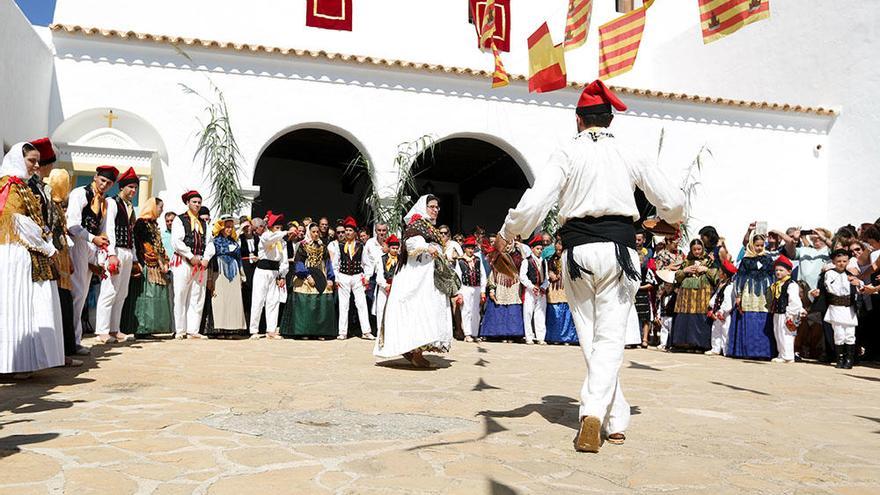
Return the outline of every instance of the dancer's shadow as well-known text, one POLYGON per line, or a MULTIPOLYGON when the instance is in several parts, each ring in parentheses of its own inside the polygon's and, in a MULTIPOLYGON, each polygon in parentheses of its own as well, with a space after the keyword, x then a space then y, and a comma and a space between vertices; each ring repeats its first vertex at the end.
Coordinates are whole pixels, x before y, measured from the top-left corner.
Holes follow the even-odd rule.
POLYGON ((522 418, 534 413, 541 415, 548 422, 561 425, 573 429, 578 429, 579 426, 578 421, 579 411, 578 401, 570 397, 555 395, 542 396, 542 403, 529 404, 507 411, 481 411, 478 415, 488 418, 522 418))
POLYGON ((424 357, 431 363, 431 367, 427 368, 423 368, 417 367, 405 359, 401 358, 387 361, 378 362, 374 365, 380 367, 408 371, 434 371, 451 367, 452 363, 457 361, 438 356, 429 356, 425 355, 424 357))
POLYGON ((0 459, 21 452, 20 446, 24 445, 40 443, 57 438, 61 434, 57 433, 41 433, 39 434, 15 435, 10 435, 6 437, 0 437, 0 459))
POLYGON ((754 394, 764 396, 771 396, 771 394, 761 391, 753 389, 746 388, 724 383, 715 381, 711 381, 710 384, 721 386, 737 391, 745 391, 754 394))

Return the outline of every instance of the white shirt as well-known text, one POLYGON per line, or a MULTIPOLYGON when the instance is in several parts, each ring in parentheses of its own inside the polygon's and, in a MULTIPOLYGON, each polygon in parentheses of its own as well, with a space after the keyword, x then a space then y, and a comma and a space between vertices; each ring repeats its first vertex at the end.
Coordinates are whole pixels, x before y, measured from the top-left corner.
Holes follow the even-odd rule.
POLYGON ((328 252, 334 272, 334 273, 338 273, 340 259, 339 256, 339 242, 335 239, 327 244, 327 248, 328 252))
MULTIPOLYGON (((102 231, 106 233, 109 243, 107 247, 107 252, 108 256, 116 255, 116 243, 117 245, 116 236, 115 220, 118 213, 118 209, 116 200, 112 198, 106 198, 106 215, 102 222, 102 231)), ((127 210, 127 215, 130 216, 135 211, 133 206, 129 201, 126 205, 127 210)), ((134 229, 134 224, 132 224, 130 228, 134 229)))
MULTIPOLYGON (((830 270, 825 272, 823 276, 827 293, 831 295, 840 296, 849 298, 852 288, 846 272, 841 273, 834 270, 830 270)), ((858 325, 858 321, 855 306, 837 306, 829 304, 823 321, 833 324, 849 326, 854 326, 858 325)))
POLYGON ((362 259, 362 265, 365 276, 368 280, 375 274, 378 278, 381 273, 381 260, 384 253, 381 245, 376 237, 371 237, 365 244, 362 259))
POLYGON ((81 241, 92 242, 95 236, 88 232, 82 225, 82 211, 87 206, 86 191, 85 187, 77 187, 70 192, 68 200, 68 205, 66 213, 68 231, 73 238, 81 241))
MULTIPOLYGON (((184 243, 185 231, 182 218, 187 215, 187 211, 182 214, 177 216, 172 223, 171 241, 176 254, 188 260, 192 259, 194 255, 189 247, 184 243)), ((205 228, 205 248, 202 257, 203 260, 209 260, 215 255, 215 249, 212 232, 209 223, 205 228)))
POLYGON ((639 187, 657 210, 659 216, 671 224, 681 221, 684 216, 685 194, 679 186, 673 184, 652 160, 634 154, 609 134, 592 129, 581 132, 574 140, 555 151, 537 176, 533 186, 527 190, 516 207, 509 211, 501 233, 507 240, 519 235, 525 238, 539 226, 555 203, 559 204, 559 223, 564 224, 569 218, 598 217, 612 215, 628 216, 636 220, 640 217, 634 197, 635 187, 639 187), (592 136, 599 136, 594 143, 592 136))
POLYGON ((263 260, 275 261, 279 262, 279 276, 284 277, 289 269, 289 264, 286 254, 286 246, 283 240, 289 233, 283 230, 277 232, 273 232, 267 229, 260 236, 260 242, 258 250, 258 259, 263 260))
POLYGON ((530 252, 529 255, 521 262, 519 273, 519 278, 520 282, 527 290, 531 290, 535 288, 535 285, 528 279, 528 267, 531 261, 533 261, 537 264, 538 270, 538 277, 540 281, 540 284, 539 288, 546 289, 549 287, 549 275, 544 261, 536 257, 530 252))

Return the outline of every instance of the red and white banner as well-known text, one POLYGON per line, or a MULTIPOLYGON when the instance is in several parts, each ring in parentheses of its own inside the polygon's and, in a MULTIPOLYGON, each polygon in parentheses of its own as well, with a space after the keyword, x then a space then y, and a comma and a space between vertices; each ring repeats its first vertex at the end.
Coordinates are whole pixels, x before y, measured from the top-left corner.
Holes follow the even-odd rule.
POLYGON ((312 27, 335 30, 352 31, 352 6, 353 0, 306 0, 306 25, 312 27))

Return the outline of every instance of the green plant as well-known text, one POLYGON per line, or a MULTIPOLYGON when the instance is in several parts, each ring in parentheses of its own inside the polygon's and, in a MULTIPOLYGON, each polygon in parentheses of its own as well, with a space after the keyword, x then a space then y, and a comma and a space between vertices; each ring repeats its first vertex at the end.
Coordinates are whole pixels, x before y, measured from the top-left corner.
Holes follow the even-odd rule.
POLYGON ((554 237, 556 233, 559 228, 558 216, 559 212, 559 206, 557 202, 550 210, 545 218, 542 223, 541 231, 549 234, 554 237))
MULTIPOLYGON (((206 76, 215 99, 208 99, 188 85, 182 83, 178 84, 186 94, 195 95, 205 102, 205 119, 197 118, 200 128, 197 132, 198 140, 194 161, 201 157, 202 171, 208 173, 211 185, 210 197, 213 208, 220 214, 237 214, 248 202, 242 193, 239 178, 241 171, 240 163, 244 160, 235 138, 227 104, 223 92, 210 78, 206 76)), ((175 46, 176 51, 192 62, 193 60, 186 52, 175 46)))
POLYGON ((416 178, 421 171, 419 167, 421 160, 426 156, 433 159, 435 137, 428 135, 424 135, 414 140, 400 143, 397 148, 397 153, 394 161, 395 181, 389 188, 379 189, 375 186, 378 179, 374 164, 363 155, 359 155, 349 163, 345 173, 366 174, 370 180, 363 202, 368 208, 369 223, 383 223, 389 226, 389 232, 401 232, 403 227, 403 217, 416 200, 418 193, 416 178))

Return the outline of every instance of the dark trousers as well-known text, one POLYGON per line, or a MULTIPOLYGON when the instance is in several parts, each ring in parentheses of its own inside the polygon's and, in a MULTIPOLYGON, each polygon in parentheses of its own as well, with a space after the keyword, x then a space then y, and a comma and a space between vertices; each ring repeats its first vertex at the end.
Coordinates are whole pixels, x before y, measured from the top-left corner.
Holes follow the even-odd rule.
POLYGON ((830 323, 824 321, 822 322, 823 328, 824 339, 825 349, 825 359, 829 362, 833 362, 837 360, 836 347, 834 342, 834 338, 833 329, 830 323))
POLYGON ((75 332, 74 317, 73 300, 71 291, 67 289, 58 288, 58 292, 60 301, 64 347, 65 356, 73 356, 76 352, 75 332))

